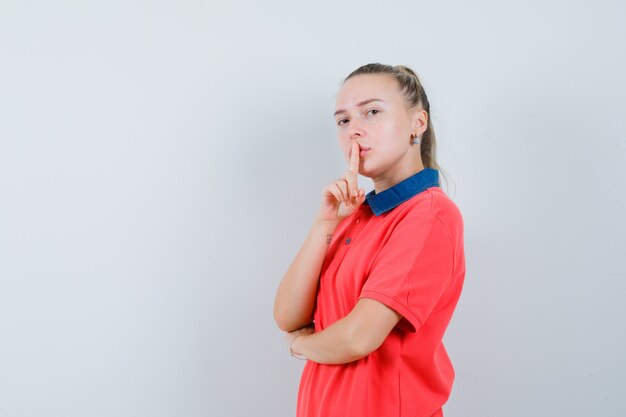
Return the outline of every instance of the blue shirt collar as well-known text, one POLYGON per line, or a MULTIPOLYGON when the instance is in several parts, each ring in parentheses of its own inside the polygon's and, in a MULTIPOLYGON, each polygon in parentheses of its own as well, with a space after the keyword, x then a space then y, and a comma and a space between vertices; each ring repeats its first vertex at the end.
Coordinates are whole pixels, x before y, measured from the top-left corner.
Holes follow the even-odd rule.
POLYGON ((378 194, 373 190, 366 194, 364 204, 368 204, 376 216, 392 209, 428 188, 435 186, 439 186, 439 175, 438 170, 431 168, 425 168, 411 176, 378 194))

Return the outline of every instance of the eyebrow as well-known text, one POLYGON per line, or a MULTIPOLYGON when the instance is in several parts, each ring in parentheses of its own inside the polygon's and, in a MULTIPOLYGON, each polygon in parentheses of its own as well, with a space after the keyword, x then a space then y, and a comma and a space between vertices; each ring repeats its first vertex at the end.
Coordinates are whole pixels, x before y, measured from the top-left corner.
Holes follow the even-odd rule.
MULTIPOLYGON (((357 107, 360 107, 371 102, 375 101, 379 101, 384 102, 382 99, 374 98, 369 98, 371 99, 367 99, 358 103, 357 102, 357 107)), ((334 113, 333 117, 340 113, 345 113, 348 111, 341 109, 339 110, 338 110, 334 113)))

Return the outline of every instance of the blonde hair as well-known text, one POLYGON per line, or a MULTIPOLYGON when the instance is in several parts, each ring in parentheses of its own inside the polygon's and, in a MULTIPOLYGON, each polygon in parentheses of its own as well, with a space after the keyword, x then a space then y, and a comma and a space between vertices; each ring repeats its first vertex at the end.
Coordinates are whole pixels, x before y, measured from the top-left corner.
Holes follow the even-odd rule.
POLYGON ((437 162, 436 155, 436 138, 432 123, 430 111, 430 105, 426 93, 418 76, 412 69, 406 66, 402 65, 391 66, 378 63, 369 63, 358 68, 351 73, 343 80, 342 84, 352 77, 363 74, 383 74, 391 76, 396 80, 405 98, 409 108, 420 107, 426 111, 428 115, 427 120, 427 128, 422 135, 421 140, 420 151, 423 167, 436 169, 441 172, 448 183, 441 167, 437 162))

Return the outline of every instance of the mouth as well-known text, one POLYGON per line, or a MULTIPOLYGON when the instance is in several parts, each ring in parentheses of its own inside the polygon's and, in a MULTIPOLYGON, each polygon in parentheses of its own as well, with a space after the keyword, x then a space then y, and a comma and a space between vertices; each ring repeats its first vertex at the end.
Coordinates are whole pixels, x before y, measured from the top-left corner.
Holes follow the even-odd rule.
POLYGON ((371 148, 367 146, 363 146, 359 145, 360 149, 359 156, 361 157, 365 156, 369 152, 371 148))
MULTIPOLYGON (((367 154, 371 149, 370 147, 364 146, 359 145, 359 156, 363 156, 367 154)), ((351 148, 350 151, 350 155, 351 157, 352 150, 351 148)))

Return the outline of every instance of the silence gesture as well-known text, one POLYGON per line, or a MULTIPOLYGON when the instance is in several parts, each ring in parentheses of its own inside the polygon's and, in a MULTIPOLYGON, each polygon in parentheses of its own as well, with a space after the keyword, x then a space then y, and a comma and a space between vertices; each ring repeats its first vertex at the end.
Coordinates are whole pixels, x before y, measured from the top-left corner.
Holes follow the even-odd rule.
POLYGON ((357 179, 360 160, 359 156, 360 148, 357 142, 353 141, 349 162, 349 169, 338 179, 333 181, 324 188, 322 192, 322 200, 319 212, 317 218, 322 221, 333 222, 338 222, 355 212, 365 199, 365 190, 358 188, 357 179))

